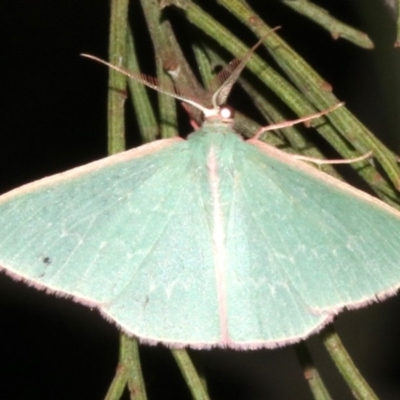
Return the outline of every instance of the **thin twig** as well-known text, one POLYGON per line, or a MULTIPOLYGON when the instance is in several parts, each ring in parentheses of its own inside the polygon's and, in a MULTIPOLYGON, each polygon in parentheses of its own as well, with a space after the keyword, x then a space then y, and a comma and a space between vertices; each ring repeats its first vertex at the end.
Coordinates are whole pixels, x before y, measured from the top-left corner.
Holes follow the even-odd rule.
POLYGON ((182 373, 194 399, 197 400, 209 400, 209 397, 200 377, 196 370, 194 365, 185 349, 172 349, 171 351, 177 363, 180 368, 182 373))
POLYGON ((128 375, 128 385, 130 396, 132 400, 147 400, 147 397, 141 367, 139 352, 139 345, 136 338, 132 337, 128 337, 121 333, 121 345, 120 343, 121 350, 121 354, 122 360, 126 366, 128 375))
MULTIPOLYGON (((114 154, 125 150, 125 130, 124 105, 126 98, 126 77, 116 71, 110 70, 109 75, 108 110, 108 154, 114 154)), ((124 66, 126 59, 126 46, 128 30, 128 24, 127 20, 129 0, 112 0, 111 5, 110 25, 109 46, 109 58, 111 63, 120 66, 124 66)))
POLYGON ((330 15, 328 11, 321 7, 316 5, 310 1, 306 0, 283 0, 282 2, 293 9, 300 14, 305 16, 324 28, 329 31, 334 39, 344 38, 358 46, 367 49, 373 49, 374 45, 368 35, 338 20, 330 15))
MULTIPOLYGON (((132 79, 128 79, 128 85, 132 99, 135 114, 142 138, 144 142, 148 142, 156 140, 158 132, 158 125, 153 108, 150 101, 147 90, 146 91, 145 86, 136 80, 132 79)), ((127 62, 127 70, 139 71, 139 65, 136 53, 134 38, 132 32, 128 35, 127 62)))
POLYGON ((396 39, 394 45, 395 48, 399 48, 400 46, 400 0, 396 0, 397 3, 396 4, 397 20, 397 26, 396 39))
POLYGON ((303 372, 304 377, 307 381, 314 396, 315 400, 330 400, 332 399, 316 367, 305 343, 303 341, 298 344, 294 346, 295 351, 303 372))
MULTIPOLYGON (((158 82, 162 88, 170 92, 174 90, 172 80, 164 73, 164 65, 169 61, 164 60, 165 51, 169 46, 168 35, 164 32, 164 28, 169 22, 164 20, 161 24, 161 14, 158 5, 158 0, 141 0, 142 8, 145 16, 146 22, 154 48, 158 82)), ((176 126, 177 122, 176 103, 172 97, 161 94, 158 95, 160 123, 160 134, 162 138, 173 137, 177 135, 176 126)))
POLYGON ((353 361, 343 345, 332 324, 331 324, 321 331, 320 336, 328 352, 342 376, 348 385, 356 399, 361 400, 378 400, 378 398, 356 367, 353 361))
POLYGON ((122 396, 126 387, 128 379, 128 375, 127 366, 125 365, 123 353, 124 351, 122 344, 122 333, 120 336, 119 360, 114 377, 110 385, 104 400, 119 400, 122 396))

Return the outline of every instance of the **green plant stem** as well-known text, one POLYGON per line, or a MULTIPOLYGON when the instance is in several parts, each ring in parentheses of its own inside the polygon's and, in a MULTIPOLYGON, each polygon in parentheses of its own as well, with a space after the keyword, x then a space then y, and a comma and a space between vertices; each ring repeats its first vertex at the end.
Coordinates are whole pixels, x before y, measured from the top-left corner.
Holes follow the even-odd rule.
POLYGON ((147 398, 143 379, 140 366, 140 361, 139 357, 138 344, 135 338, 130 338, 122 333, 120 335, 120 341, 119 360, 115 375, 104 400, 119 400, 122 396, 127 384, 131 395, 131 400, 146 400, 147 398))
MULTIPOLYGON (((165 60, 165 49, 169 49, 169 44, 163 26, 168 21, 161 22, 161 13, 158 4, 158 0, 141 0, 141 4, 152 41, 154 47, 156 64, 156 68, 159 87, 169 91, 173 91, 173 85, 171 80, 164 72, 164 65, 168 65, 168 60, 165 60)), ((176 102, 172 97, 159 93, 158 95, 160 124, 160 134, 162 138, 172 137, 176 136, 176 125, 177 121, 176 108, 176 102)), ((170 68, 169 66, 165 68, 170 68)))
MULTIPOLYGON (((156 139, 158 132, 158 125, 155 114, 150 101, 147 90, 143 84, 133 79, 128 79, 128 85, 132 99, 134 111, 141 134, 141 136, 144 142, 150 142, 156 139)), ((132 32, 128 35, 127 62, 127 69, 130 71, 139 71, 139 65, 136 53, 134 38, 132 32)))
POLYGON ((344 38, 358 46, 368 49, 374 48, 374 45, 370 38, 364 33, 334 18, 323 8, 316 5, 310 1, 306 0, 283 0, 282 2, 300 14, 305 16, 319 25, 331 33, 332 37, 335 39, 344 38))
POLYGON ((295 351, 303 372, 304 377, 307 381, 310 387, 311 392, 316 400, 330 400, 332 399, 319 373, 317 368, 315 366, 311 356, 305 343, 302 341, 294 346, 295 351))
POLYGON ((209 400, 209 397, 200 377, 196 370, 196 369, 186 350, 184 349, 172 349, 171 351, 181 371, 194 399, 197 400, 209 400))
POLYGON ((356 399, 361 400, 377 400, 379 399, 362 376, 344 347, 332 324, 330 324, 320 332, 320 336, 330 356, 352 392, 356 399))
POLYGON ((196 59, 196 63, 198 66, 199 73, 201 76, 203 85, 208 88, 209 84, 212 80, 214 76, 211 65, 206 48, 201 41, 199 34, 197 39, 192 46, 194 54, 196 59))
POLYGON ((397 19, 396 23, 397 27, 396 38, 394 45, 395 48, 399 48, 400 46, 400 0, 397 0, 397 19))
MULTIPOLYGON (((146 400, 146 395, 143 380, 141 373, 138 346, 136 339, 126 337, 123 333, 120 336, 120 347, 119 362, 116 373, 106 396, 106 400, 117 400, 121 398, 127 383, 131 394, 131 399, 140 400, 146 400)), ((124 105, 126 97, 126 76, 110 68, 109 77, 108 116, 108 148, 109 154, 113 154, 125 150, 125 126, 124 105)), ((126 58, 127 49, 128 29, 127 17, 128 13, 128 0, 112 0, 111 5, 109 51, 109 57, 112 63, 120 66, 124 66, 126 58)))
MULTIPOLYGON (((114 154, 125 150, 125 134, 124 111, 124 105, 126 98, 126 77, 122 74, 110 68, 109 73, 108 115, 108 154, 114 154)), ((111 0, 110 28, 109 43, 109 58, 111 63, 120 66, 124 67, 126 58, 126 47, 128 31, 128 24, 127 20, 129 0, 111 0)))
POLYGON ((145 387, 140 362, 139 349, 139 345, 136 338, 132 337, 128 337, 121 333, 121 358, 124 363, 127 367, 128 379, 128 387, 130 394, 132 400, 145 400, 147 399, 145 387))

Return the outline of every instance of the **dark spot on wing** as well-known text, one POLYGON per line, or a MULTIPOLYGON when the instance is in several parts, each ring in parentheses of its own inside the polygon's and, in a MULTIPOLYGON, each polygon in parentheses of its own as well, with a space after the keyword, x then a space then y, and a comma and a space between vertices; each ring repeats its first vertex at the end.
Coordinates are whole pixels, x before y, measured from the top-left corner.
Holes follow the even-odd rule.
POLYGON ((146 295, 145 300, 143 304, 143 311, 144 311, 149 302, 149 296, 147 296, 146 295))
POLYGON ((52 259, 50 257, 46 256, 47 257, 42 257, 42 262, 47 265, 50 265, 52 263, 52 259))

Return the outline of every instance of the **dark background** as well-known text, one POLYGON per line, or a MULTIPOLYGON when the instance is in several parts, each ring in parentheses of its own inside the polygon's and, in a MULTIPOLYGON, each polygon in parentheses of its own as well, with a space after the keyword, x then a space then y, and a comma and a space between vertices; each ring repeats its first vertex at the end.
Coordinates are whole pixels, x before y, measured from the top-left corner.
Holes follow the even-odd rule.
MULTIPOLYGON (((109 4, 104 0, 41 0, 33 1, 3 0, 0 4, 1 83, 0 142, 0 193, 27 182, 71 168, 106 156, 106 107, 107 69, 78 56, 83 52, 107 58, 109 4)), ((114 372, 118 357, 118 331, 95 312, 66 300, 40 293, 0 274, 0 399, 103 399, 114 372)), ((352 0, 318 1, 334 15, 368 33, 376 45, 376 50, 363 50, 343 40, 334 41, 328 33, 275 0, 249 2, 271 26, 282 25, 281 35, 333 86, 334 92, 367 126, 395 151, 399 148, 399 50, 394 50, 395 25, 389 11, 380 0, 352 0)), ((217 350, 198 352, 208 377, 213 399, 312 399, 292 349, 285 349, 239 352, 217 350)), ((363 310, 344 313, 337 321, 337 329, 361 371, 382 399, 400 399, 400 323, 400 299, 394 298, 363 310)), ((143 368, 150 399, 191 398, 170 353, 161 347, 142 346, 143 368)), ((336 399, 352 399, 317 337, 310 339, 313 354, 336 399)), ((257 40, 242 26, 211 0, 203 2, 251 45, 257 40)), ((131 19, 135 31, 144 31, 138 46, 145 59, 152 59, 139 6, 133 4, 131 19)), ((178 15, 174 15, 178 22, 177 31, 194 29, 178 15)), ((144 72, 152 73, 152 66, 144 64, 144 72)))

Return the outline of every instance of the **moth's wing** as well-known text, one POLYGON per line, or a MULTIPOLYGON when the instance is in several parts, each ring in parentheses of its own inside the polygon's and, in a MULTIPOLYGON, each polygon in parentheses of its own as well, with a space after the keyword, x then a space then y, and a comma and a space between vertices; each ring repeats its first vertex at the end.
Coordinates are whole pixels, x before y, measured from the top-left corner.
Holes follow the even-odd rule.
POLYGON ((231 201, 227 232, 228 271, 227 276, 229 333, 232 341, 237 347, 272 347, 296 341, 307 336, 331 320, 342 308, 354 308, 395 293, 400 286, 400 213, 378 200, 325 174, 281 151, 257 141, 242 144, 235 154, 235 185, 231 201))
POLYGON ((210 232, 203 202, 201 176, 191 168, 192 159, 186 141, 174 139, 156 142, 22 187, 0 197, 0 266, 18 279, 23 279, 30 284, 62 295, 73 296, 75 300, 96 308, 128 332, 148 341, 163 341, 179 344, 190 343, 201 348, 219 340, 219 321, 210 232))

